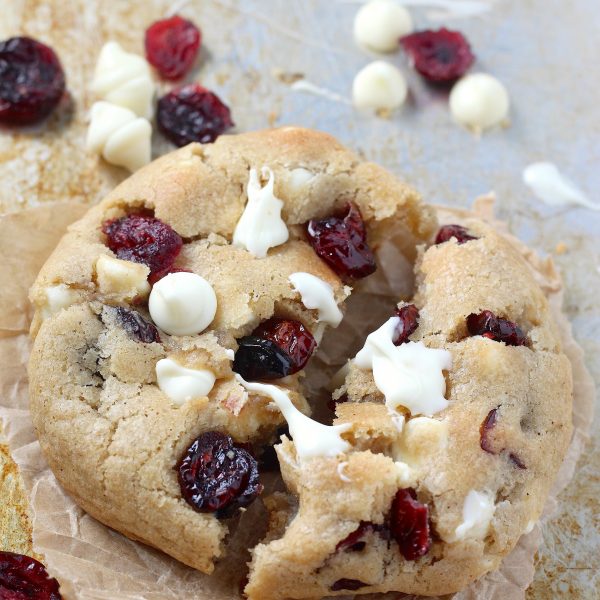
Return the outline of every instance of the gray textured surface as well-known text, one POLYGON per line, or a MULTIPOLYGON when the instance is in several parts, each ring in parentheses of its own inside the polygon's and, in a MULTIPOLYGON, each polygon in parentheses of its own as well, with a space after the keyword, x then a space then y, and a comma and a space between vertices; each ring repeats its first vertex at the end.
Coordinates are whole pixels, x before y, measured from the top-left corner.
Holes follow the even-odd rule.
MULTIPOLYGON (((413 183, 428 201, 466 207, 476 195, 494 189, 498 195, 498 213, 522 239, 540 251, 553 254, 558 243, 566 244, 566 253, 555 256, 567 283, 566 308, 597 383, 600 379, 600 213, 582 209, 549 209, 531 195, 521 182, 521 170, 529 163, 541 159, 552 160, 596 200, 600 201, 600 72, 598 68, 598 35, 600 23, 599 0, 497 0, 482 16, 448 22, 467 33, 478 59, 473 70, 485 70, 505 81, 513 102, 511 127, 476 138, 451 122, 444 93, 429 88, 409 70, 400 52, 386 58, 406 71, 411 91, 409 105, 387 120, 355 112, 350 105, 296 92, 272 75, 273 69, 304 74, 310 81, 349 98, 353 75, 371 58, 353 45, 352 21, 357 5, 329 0, 193 0, 182 11, 202 25, 205 45, 202 62, 193 76, 229 101, 239 131, 281 124, 297 124, 322 129, 413 183)), ((0 22, 0 38, 25 32, 49 42, 57 49, 66 67, 72 99, 71 110, 52 118, 41 134, 0 135, 0 211, 57 199, 93 202, 124 176, 123 172, 100 165, 82 152, 86 110, 92 101, 86 89, 99 46, 104 39, 118 39, 131 50, 140 52, 144 27, 172 4, 166 1, 122 0, 4 0, 0 22)), ((600 510, 600 429, 596 421, 593 440, 570 487, 563 493, 560 511, 545 529, 536 580, 529 593, 531 598, 598 598, 600 563, 600 535, 596 521, 600 510)), ((414 16, 418 27, 437 26, 415 9, 414 16)), ((167 149, 166 143, 156 140, 156 152, 167 149)))

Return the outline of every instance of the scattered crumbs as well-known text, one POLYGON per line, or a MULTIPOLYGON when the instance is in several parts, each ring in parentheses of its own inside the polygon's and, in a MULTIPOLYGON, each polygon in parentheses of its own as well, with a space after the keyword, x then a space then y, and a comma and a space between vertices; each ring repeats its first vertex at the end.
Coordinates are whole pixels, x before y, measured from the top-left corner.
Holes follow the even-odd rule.
POLYGON ((222 86, 227 82, 230 77, 230 73, 226 72, 220 72, 215 75, 215 78, 218 85, 222 86))
POLYGON ((296 82, 305 78, 305 76, 303 73, 295 72, 287 72, 280 68, 273 68, 271 72, 273 77, 282 83, 287 85, 291 85, 296 82))
POLYGON ((565 254, 568 250, 568 246, 563 242, 560 242, 556 245, 555 252, 558 256, 559 255, 565 254))
POLYGON ((375 112, 376 115, 380 118, 389 120, 392 116, 392 110, 388 108, 378 108, 375 112))
POLYGON ((270 127, 274 127, 280 116, 278 112, 276 111, 270 111, 268 115, 268 122, 270 127))

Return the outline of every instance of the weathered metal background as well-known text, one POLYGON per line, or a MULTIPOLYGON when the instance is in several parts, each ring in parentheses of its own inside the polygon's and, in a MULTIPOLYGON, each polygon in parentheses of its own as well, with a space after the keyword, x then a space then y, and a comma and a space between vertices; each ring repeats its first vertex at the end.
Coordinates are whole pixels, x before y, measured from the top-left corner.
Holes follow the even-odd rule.
MULTIPOLYGON (((345 143, 414 183, 427 201, 465 207, 476 195, 494 189, 498 194, 498 213, 522 239, 541 251, 554 254, 567 282, 566 308, 597 383, 600 378, 600 213, 584 209, 550 209, 534 198, 521 182, 521 171, 530 161, 552 160, 596 200, 600 200, 600 71, 598 67, 598 39, 600 15, 598 0, 496 0, 481 15, 460 19, 432 21, 424 8, 412 10, 418 27, 456 26, 468 35, 478 59, 473 70, 486 70, 505 82, 513 99, 510 128, 491 132, 478 139, 452 122, 444 92, 427 87, 407 66, 401 52, 385 58, 405 69, 411 90, 408 105, 388 119, 357 113, 349 104, 295 91, 275 73, 300 73, 313 83, 349 99, 353 74, 372 58, 353 44, 351 30, 357 3, 329 0, 194 0, 180 5, 182 13, 194 19, 204 31, 204 48, 198 69, 190 76, 218 92, 231 106, 238 131, 295 123, 328 131, 345 143), (564 244, 566 252, 557 255, 556 244, 564 244)), ((24 33, 50 43, 59 53, 67 72, 71 100, 41 129, 21 133, 0 132, 0 211, 11 211, 56 199, 93 203, 126 175, 84 154, 83 145, 87 109, 93 100, 87 88, 98 51, 105 39, 117 39, 129 49, 141 53, 144 27, 176 4, 163 0, 3 0, 0 7, 0 39, 24 33)), ((600 427, 595 424, 593 440, 570 487, 563 494, 559 512, 546 527, 535 580, 529 598, 597 598, 600 581, 600 540, 596 519, 600 511, 600 427)), ((18 531, 22 521, 5 515, 0 506, 0 522, 18 531)), ((169 145, 156 139, 155 152, 164 152, 169 145)), ((0 465, 9 464, 3 454, 0 465)))

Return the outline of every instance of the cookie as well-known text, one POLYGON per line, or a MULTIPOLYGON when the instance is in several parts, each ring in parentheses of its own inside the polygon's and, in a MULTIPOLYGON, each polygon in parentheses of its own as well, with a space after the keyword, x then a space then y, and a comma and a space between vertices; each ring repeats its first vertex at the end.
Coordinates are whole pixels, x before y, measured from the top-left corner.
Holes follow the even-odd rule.
POLYGON ((462 224, 442 227, 433 244, 421 246, 415 268, 416 290, 410 304, 401 302, 394 316, 366 339, 364 347, 339 374, 335 424, 347 427, 341 435, 349 444, 344 454, 303 460, 298 454, 298 445, 285 438, 277 448, 283 477, 292 496, 266 502, 274 515, 266 541, 254 548, 246 595, 252 600, 296 599, 393 591, 426 595, 442 595, 462 590, 476 578, 493 569, 540 517, 548 491, 563 459, 570 438, 572 386, 570 364, 561 351, 559 337, 544 296, 520 254, 490 227, 474 219, 462 224))
POLYGON ((253 380, 274 381, 289 404, 282 405, 287 418, 311 427, 310 408, 303 392, 303 370, 328 326, 338 324, 346 297, 376 267, 373 252, 400 223, 409 253, 415 259, 417 245, 431 238, 436 226, 433 213, 410 187, 375 165, 361 160, 327 135, 296 127, 219 138, 213 145, 191 145, 163 157, 135 173, 70 228, 40 272, 30 294, 35 311, 32 327, 34 342, 29 368, 31 412, 44 454, 62 486, 93 517, 132 538, 146 543, 207 574, 226 549, 226 536, 237 524, 239 513, 262 493, 260 456, 285 420, 271 398, 253 390, 253 380))

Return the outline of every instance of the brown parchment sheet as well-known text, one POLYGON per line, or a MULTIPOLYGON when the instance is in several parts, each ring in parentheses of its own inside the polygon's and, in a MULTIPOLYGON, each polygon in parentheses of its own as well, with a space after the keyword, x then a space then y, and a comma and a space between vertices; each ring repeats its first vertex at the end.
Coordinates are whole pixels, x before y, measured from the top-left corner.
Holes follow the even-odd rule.
MULTIPOLYGON (((88 516, 63 492, 43 458, 29 415, 26 368, 30 347, 28 328, 31 312, 26 294, 38 271, 69 223, 80 217, 85 209, 77 204, 60 203, 47 205, 0 217, 0 330, 0 415, 12 455, 20 469, 31 506, 34 550, 43 555, 52 575, 58 577, 65 599, 101 599, 145 600, 172 599, 234 600, 239 598, 239 586, 248 556, 246 547, 259 539, 262 530, 255 525, 265 513, 256 502, 232 537, 229 557, 220 562, 212 576, 205 576, 142 544, 129 540, 88 516)), ((472 211, 437 208, 441 222, 455 221, 475 215, 490 221, 520 249, 549 299, 561 332, 564 350, 571 361, 574 375, 573 438, 548 500, 542 519, 551 515, 556 506, 556 496, 568 483, 587 439, 592 417, 595 392, 593 382, 583 363, 583 353, 572 337, 570 324, 561 312, 562 285, 551 259, 542 259, 508 233, 504 224, 494 220, 492 196, 477 199, 472 211)), ((534 555, 542 536, 537 525, 531 533, 524 535, 498 571, 488 574, 462 592, 454 595, 454 600, 522 600, 534 574, 534 555)), ((391 246, 379 256, 386 286, 366 292, 380 297, 397 291, 400 255, 391 246)), ((387 594, 385 598, 410 598, 402 594, 387 594)), ((384 599, 381 595, 357 596, 357 598, 384 599)))

